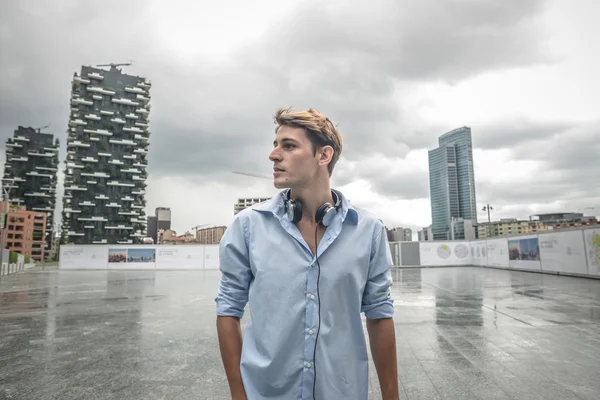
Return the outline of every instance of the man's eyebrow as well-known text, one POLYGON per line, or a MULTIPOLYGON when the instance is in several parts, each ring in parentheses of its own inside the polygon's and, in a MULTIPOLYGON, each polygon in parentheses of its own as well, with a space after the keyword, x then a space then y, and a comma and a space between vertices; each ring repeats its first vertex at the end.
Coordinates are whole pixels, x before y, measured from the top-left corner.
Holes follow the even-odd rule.
MULTIPOLYGON (((291 138, 285 138, 281 139, 282 144, 283 143, 288 142, 296 143, 296 140, 295 140, 291 138)), ((273 143, 273 145, 276 145, 277 144, 277 140, 274 140, 273 143)))

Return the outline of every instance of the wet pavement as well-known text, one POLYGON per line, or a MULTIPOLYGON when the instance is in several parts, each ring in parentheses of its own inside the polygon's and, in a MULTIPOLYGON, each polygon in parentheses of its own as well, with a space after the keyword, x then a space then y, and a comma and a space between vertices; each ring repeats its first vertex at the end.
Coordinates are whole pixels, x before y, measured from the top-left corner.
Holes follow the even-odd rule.
MULTIPOLYGON (((228 399, 228 389, 217 344, 213 301, 219 277, 219 271, 50 271, 30 271, 0 279, 0 399, 179 399, 228 399)), ((595 399, 600 399, 600 280, 566 277, 471 267, 452 268, 394 269, 394 288, 401 399, 595 399)), ((371 399, 380 399, 377 377, 371 362, 371 399)))

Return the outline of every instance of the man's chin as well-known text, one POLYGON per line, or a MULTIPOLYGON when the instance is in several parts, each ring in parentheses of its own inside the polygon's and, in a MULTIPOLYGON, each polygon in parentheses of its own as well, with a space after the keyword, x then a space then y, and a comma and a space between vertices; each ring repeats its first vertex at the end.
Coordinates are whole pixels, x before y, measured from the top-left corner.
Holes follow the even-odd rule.
POLYGON ((285 189, 290 187, 289 184, 289 182, 285 181, 274 180, 274 187, 278 189, 285 189))

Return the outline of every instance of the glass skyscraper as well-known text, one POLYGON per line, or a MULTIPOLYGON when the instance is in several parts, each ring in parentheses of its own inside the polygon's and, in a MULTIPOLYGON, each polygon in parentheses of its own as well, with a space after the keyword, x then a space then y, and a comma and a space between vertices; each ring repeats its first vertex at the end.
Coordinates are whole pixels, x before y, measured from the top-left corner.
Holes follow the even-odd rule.
POLYGON ((474 225, 477 221, 477 215, 473 161, 471 131, 470 127, 462 127, 439 136, 439 147, 429 151, 430 196, 432 215, 432 231, 434 240, 447 240, 452 238, 461 239, 452 233, 453 227, 452 220, 461 220, 470 220, 474 225))

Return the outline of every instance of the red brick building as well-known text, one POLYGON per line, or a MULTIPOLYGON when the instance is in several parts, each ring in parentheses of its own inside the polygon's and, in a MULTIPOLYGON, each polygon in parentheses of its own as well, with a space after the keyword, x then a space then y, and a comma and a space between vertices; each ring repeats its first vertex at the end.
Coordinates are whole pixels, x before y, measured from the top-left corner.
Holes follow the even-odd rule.
MULTIPOLYGON (((38 262, 44 262, 44 254, 46 223, 47 216, 45 212, 35 211, 28 211, 23 207, 9 205, 9 209, 4 226, 0 227, 0 236, 3 230, 6 226, 5 248, 29 257, 38 262)), ((4 212, 4 202, 0 202, 0 212, 4 212)))

